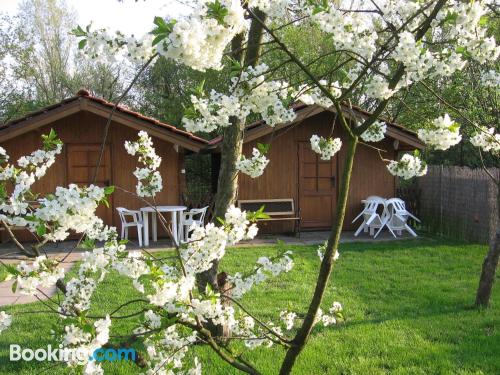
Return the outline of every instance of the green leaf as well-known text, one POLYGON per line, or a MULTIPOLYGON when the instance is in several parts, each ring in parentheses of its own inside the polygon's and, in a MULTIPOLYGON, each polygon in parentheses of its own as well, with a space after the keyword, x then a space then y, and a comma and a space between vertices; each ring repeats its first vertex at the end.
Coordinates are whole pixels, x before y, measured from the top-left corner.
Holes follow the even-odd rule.
POLYGON ((87 237, 81 242, 81 243, 80 247, 86 249, 91 249, 95 248, 95 240, 91 239, 87 237))
POLYGON ((203 97, 204 95, 204 90, 205 80, 202 80, 197 86, 192 89, 191 88, 191 93, 196 96, 199 97, 203 97))
MULTIPOLYGON (((75 35, 75 36, 80 37, 87 36, 87 32, 82 29, 81 26, 78 25, 78 26, 70 31, 70 34, 75 35)), ((89 27, 90 25, 87 26, 87 31, 89 31, 89 27)))
POLYGON ((154 46, 156 45, 166 38, 168 36, 165 34, 160 34, 156 36, 155 37, 152 42, 152 46, 154 46))
POLYGON ((479 24, 479 26, 483 27, 487 26, 489 19, 490 18, 486 15, 482 15, 484 16, 481 16, 480 20, 478 24, 479 24))
POLYGON ((185 117, 188 119, 195 119, 199 117, 198 113, 193 107, 189 107, 185 109, 184 113, 184 117, 185 117))
POLYGON ((260 219, 267 219, 271 217, 268 214, 264 213, 265 205, 262 205, 257 211, 253 212, 247 212, 247 219, 252 222, 254 222, 260 219))
POLYGON ((39 224, 36 229, 36 231, 37 235, 41 237, 46 234, 46 229, 45 224, 39 224))
POLYGON ((87 43, 87 39, 82 39, 78 44, 78 48, 80 49, 84 49, 84 47, 85 47, 87 43))
POLYGON ((11 289, 13 293, 16 293, 18 283, 16 279, 12 285, 11 289))
POLYGON ((218 21, 218 23, 222 25, 226 25, 225 21, 224 20, 225 18, 228 14, 229 13, 227 8, 221 4, 219 0, 215 0, 214 2, 206 4, 207 8, 207 16, 214 19, 218 21))
POLYGON ((269 144, 257 143, 257 148, 260 152, 261 154, 266 155, 269 150, 271 145, 269 144))
POLYGON ((153 23, 160 29, 167 29, 167 24, 163 18, 158 16, 157 15, 154 19, 153 23))
POLYGON ((18 275, 20 273, 15 266, 14 266, 10 264, 2 264, 2 266, 6 269, 9 274, 14 275, 18 275))
POLYGON ((106 186, 104 189, 104 191, 105 195, 109 195, 113 193, 115 190, 115 186, 111 186, 113 185, 110 186, 106 186))
POLYGON ((105 198, 104 197, 101 201, 101 203, 103 203, 108 209, 110 206, 108 200, 105 198))

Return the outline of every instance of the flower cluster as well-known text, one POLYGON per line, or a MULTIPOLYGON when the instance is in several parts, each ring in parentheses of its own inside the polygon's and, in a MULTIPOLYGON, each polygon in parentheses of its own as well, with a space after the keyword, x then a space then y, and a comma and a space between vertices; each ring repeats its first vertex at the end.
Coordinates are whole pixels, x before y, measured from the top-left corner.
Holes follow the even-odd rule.
MULTIPOLYGON (((325 108, 330 108, 333 104, 330 98, 324 95, 324 93, 317 87, 312 88, 308 88, 307 85, 303 85, 298 89, 297 99, 305 104, 309 105, 316 104, 325 108)), ((341 95, 341 91, 339 82, 335 82, 329 85, 325 80, 320 80, 319 82, 322 86, 327 87, 331 95, 335 98, 339 98, 341 95)))
POLYGON ((162 190, 163 186, 162 182, 162 178, 158 169, 161 163, 161 157, 158 156, 153 146, 152 140, 145 131, 140 131, 138 140, 134 142, 128 141, 125 142, 125 148, 128 154, 133 156, 138 155, 138 159, 142 166, 135 169, 134 175, 138 180, 136 188, 137 195, 141 197, 153 197, 162 190))
POLYGON ((196 343, 197 338, 195 333, 187 333, 182 330, 182 326, 178 325, 172 325, 159 333, 154 335, 145 341, 149 369, 148 374, 167 374, 166 369, 169 369, 168 373, 174 374, 174 373, 190 375, 201 375, 201 365, 196 356, 194 359, 194 366, 182 372, 183 365, 183 361, 190 347, 196 343))
POLYGON ((226 246, 235 244, 241 240, 254 238, 257 234, 258 229, 255 223, 251 224, 247 217, 247 213, 232 205, 226 213, 223 221, 224 225, 219 228, 212 223, 207 224, 205 227, 195 226, 186 248, 181 250, 181 255, 184 259, 186 272, 190 274, 200 273, 209 269, 212 265, 213 261, 221 259, 225 253, 226 246))
POLYGON ((451 120, 448 114, 446 114, 432 121, 432 122, 428 128, 418 130, 418 137, 427 144, 439 150, 446 150, 452 146, 458 144, 462 138, 459 132, 460 126, 455 122, 451 120))
POLYGON ((496 60, 500 53, 500 48, 493 37, 487 36, 487 28, 483 20, 488 8, 488 1, 462 2, 455 1, 446 3, 430 25, 430 31, 423 36, 421 40, 416 40, 415 33, 427 15, 422 10, 426 5, 419 1, 389 0, 376 5, 362 2, 355 4, 345 1, 333 3, 323 2, 308 2, 306 9, 322 31, 330 35, 335 49, 356 57, 357 63, 348 71, 342 86, 347 87, 353 82, 364 83, 364 94, 369 97, 381 100, 388 99, 401 89, 424 79, 449 76, 465 66, 467 59, 473 59, 482 64, 496 60), (401 63, 405 69, 400 83, 389 86, 389 78, 392 74, 391 70, 401 63), (393 28, 398 29, 397 38, 394 39, 393 28), (378 61, 373 61, 376 56, 378 61))
POLYGON ((233 298, 241 298, 246 293, 255 285, 257 285, 263 282, 271 275, 275 277, 284 272, 289 272, 293 266, 293 260, 291 257, 291 251, 286 251, 271 260, 267 257, 261 257, 257 260, 256 265, 251 273, 244 275, 240 273, 237 273, 232 276, 229 276, 229 280, 233 285, 232 292, 233 298))
POLYGON ((105 29, 90 31, 89 26, 86 31, 79 27, 72 31, 76 36, 85 38, 80 41, 80 48, 84 50, 85 54, 94 60, 103 63, 115 62, 119 60, 127 59, 133 62, 144 62, 152 56, 153 52, 153 48, 152 43, 153 39, 151 34, 147 34, 139 39, 132 36, 126 36, 119 32, 111 34, 105 29))
POLYGON ((252 154, 252 158, 246 158, 242 155, 240 160, 236 164, 236 169, 249 176, 253 179, 262 175, 269 161, 265 155, 257 148, 253 148, 252 154))
POLYGON ((289 312, 285 310, 280 313, 280 318, 284 324, 286 329, 289 330, 290 330, 294 327, 296 316, 297 318, 297 314, 293 312, 289 312))
POLYGON ((370 125, 366 131, 361 134, 361 139, 362 139, 366 142, 378 142, 384 139, 387 128, 386 124, 379 121, 375 121, 372 125, 370 125))
POLYGON ((10 327, 10 326, 12 322, 12 317, 4 311, 0 311, 0 333, 4 330, 10 327))
POLYGON ((471 137, 470 141, 473 145, 482 149, 483 151, 498 154, 500 153, 500 134, 495 132, 495 128, 489 128, 483 127, 471 137))
POLYGON ((376 50, 378 35, 375 31, 374 18, 371 14, 363 12, 344 12, 335 6, 331 6, 323 11, 316 11, 319 9, 309 8, 313 20, 318 23, 319 27, 325 32, 332 36, 333 44, 337 50, 349 50, 367 60, 371 59, 376 50))
POLYGON ((254 67, 250 66, 237 77, 233 77, 230 89, 231 95, 222 94, 212 90, 207 98, 191 96, 192 107, 187 110, 182 122, 186 130, 193 132, 209 132, 221 127, 230 126, 230 117, 244 118, 252 113, 258 115, 270 126, 293 121, 296 116, 292 108, 288 108, 287 103, 291 93, 290 89, 285 83, 278 81, 266 80, 266 74, 269 68, 265 63, 254 67))
POLYGON ((0 166, 0 185, 1 189, 0 200, 0 218, 8 223, 12 225, 25 226, 27 223, 23 216, 28 213, 29 205, 28 199, 33 196, 30 190, 33 184, 39 179, 43 177, 50 166, 54 164, 56 156, 62 152, 62 143, 57 137, 55 132, 52 129, 49 134, 42 135, 43 148, 35 151, 29 155, 19 158, 17 163, 18 167, 7 163, 9 158, 4 148, 0 148, 0 161, 6 165, 0 166), (8 183, 14 186, 11 196, 7 196, 6 187, 8 183))
POLYGON ((343 319, 342 310, 342 305, 338 302, 334 302, 330 308, 328 312, 330 314, 327 314, 323 313, 322 309, 319 309, 317 314, 315 318, 315 323, 321 322, 325 327, 331 325, 337 324, 337 323, 339 319, 343 319))
POLYGON ((194 95, 191 95, 192 108, 186 112, 182 122, 186 130, 192 132, 210 132, 220 127, 226 127, 230 125, 230 116, 239 116, 241 107, 239 100, 236 96, 230 95, 225 95, 212 90, 209 98, 200 98, 194 95))
POLYGON ((399 161, 391 161, 387 166, 388 171, 393 175, 400 177, 406 180, 415 177, 424 176, 427 172, 427 167, 426 163, 419 158, 418 155, 404 154, 399 161))
POLYGON ((190 16, 172 23, 164 40, 157 44, 157 50, 160 55, 173 59, 193 68, 202 71, 209 69, 222 69, 221 62, 225 48, 235 35, 245 30, 247 26, 244 17, 244 12, 239 0, 204 0, 199 3, 190 16))
POLYGON ((338 138, 328 138, 320 137, 316 135, 312 135, 310 139, 311 147, 313 151, 320 155, 322 160, 330 160, 340 149, 342 145, 342 141, 338 138))
POLYGON ((68 356, 68 366, 84 365, 84 374, 102 374, 103 371, 99 364, 91 360, 94 351, 104 346, 109 340, 109 331, 111 324, 110 316, 106 316, 105 319, 101 319, 94 322, 94 324, 86 323, 83 327, 73 324, 65 325, 62 337, 63 350, 73 350, 77 351, 78 355, 68 356))
MULTIPOLYGON (((318 246, 317 253, 318 256, 321 262, 323 261, 325 252, 327 247, 328 241, 325 241, 322 245, 318 246)), ((336 249, 333 257, 333 261, 337 261, 338 260, 340 255, 338 251, 338 249, 336 249)))
POLYGON ((36 292, 38 287, 51 287, 55 285, 58 279, 62 279, 65 273, 64 270, 56 260, 49 259, 45 255, 37 257, 30 265, 23 261, 19 263, 16 268, 16 286, 20 293, 26 295, 34 295, 36 292))
POLYGON ((74 184, 70 184, 67 188, 57 187, 54 195, 49 195, 39 200, 39 206, 35 208, 32 216, 27 217, 28 228, 34 232, 48 240, 55 242, 64 240, 68 237, 71 231, 78 233, 85 233, 95 239, 100 239, 100 229, 104 227, 102 220, 94 214, 99 204, 104 201, 107 195, 111 194, 113 188, 103 188, 93 185, 86 187, 80 187, 74 184))
POLYGON ((289 4, 289 0, 248 0, 247 3, 249 8, 257 8, 259 9, 272 19, 278 18, 282 18, 286 14, 287 8, 289 4))
MULTIPOLYGON (((104 226, 102 220, 95 215, 95 211, 99 204, 106 201, 106 196, 112 193, 113 187, 101 188, 93 185, 81 188, 73 184, 67 188, 57 187, 55 194, 48 194, 34 202, 34 198, 39 197, 31 191, 32 184, 45 175, 49 167, 54 164, 55 158, 62 150, 62 143, 52 129, 48 134, 42 136, 43 148, 19 159, 16 167, 9 164, 0 167, 0 218, 10 225, 24 226, 45 240, 52 241, 60 241, 66 239, 71 231, 78 233, 84 233, 95 239, 102 239, 101 232, 113 230, 104 226), (7 182, 13 185, 12 194, 8 197, 6 186, 7 182)), ((0 159, 6 164, 9 158, 4 149, 0 149, 0 159)))

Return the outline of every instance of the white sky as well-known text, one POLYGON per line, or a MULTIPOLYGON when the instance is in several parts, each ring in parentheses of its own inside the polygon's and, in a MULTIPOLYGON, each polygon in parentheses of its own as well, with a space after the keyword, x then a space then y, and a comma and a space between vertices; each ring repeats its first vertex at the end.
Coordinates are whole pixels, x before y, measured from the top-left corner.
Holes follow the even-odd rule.
MULTIPOLYGON (((189 7, 176 0, 131 0, 123 0, 121 3, 116 0, 66 0, 69 5, 75 9, 78 15, 78 22, 81 26, 85 26, 92 21, 93 29, 98 28, 106 28, 112 31, 119 30, 126 34, 133 34, 139 37, 151 30, 153 27, 153 20, 155 16, 165 16, 169 15, 174 17, 189 12, 189 7)), ((0 0, 0 12, 11 14, 15 14, 20 0, 0 0)))

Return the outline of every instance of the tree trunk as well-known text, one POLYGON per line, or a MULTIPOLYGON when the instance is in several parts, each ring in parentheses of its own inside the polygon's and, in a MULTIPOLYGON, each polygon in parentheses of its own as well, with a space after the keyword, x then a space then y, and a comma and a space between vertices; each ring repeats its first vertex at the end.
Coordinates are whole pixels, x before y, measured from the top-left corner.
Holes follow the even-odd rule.
MULTIPOLYGON (((236 168, 236 164, 242 154, 244 131, 246 123, 246 119, 231 118, 231 125, 224 130, 221 151, 221 158, 217 190, 215 199, 214 218, 220 217, 223 218, 229 206, 235 202, 237 197, 238 183, 238 172, 236 168)), ((242 66, 247 67, 257 64, 261 53, 263 30, 262 26, 253 20, 249 31, 244 62, 242 66)), ((211 269, 199 275, 198 280, 198 287, 203 293, 208 283, 215 290, 219 289, 217 282, 218 262, 215 260, 211 269)), ((232 58, 241 62, 243 55, 243 40, 242 35, 237 35, 232 43, 232 58)), ((265 14, 260 12, 261 17, 265 18, 265 14)), ((216 225, 220 224, 215 219, 216 225)))
POLYGON ((496 276, 496 270, 499 262, 500 254, 500 204, 499 187, 497 184, 497 225, 495 238, 491 241, 489 250, 483 262, 481 275, 476 295, 476 306, 481 307, 488 307, 492 290, 496 276))
POLYGON ((335 253, 338 248, 340 237, 342 231, 345 214, 354 159, 357 143, 357 138, 349 136, 346 143, 347 150, 346 157, 343 168, 343 172, 336 214, 321 266, 313 297, 306 316, 303 323, 292 342, 290 347, 287 352, 280 371, 281 375, 289 374, 294 365, 297 358, 308 341, 311 332, 314 326, 314 321, 318 310, 321 304, 333 267, 333 260, 335 253))

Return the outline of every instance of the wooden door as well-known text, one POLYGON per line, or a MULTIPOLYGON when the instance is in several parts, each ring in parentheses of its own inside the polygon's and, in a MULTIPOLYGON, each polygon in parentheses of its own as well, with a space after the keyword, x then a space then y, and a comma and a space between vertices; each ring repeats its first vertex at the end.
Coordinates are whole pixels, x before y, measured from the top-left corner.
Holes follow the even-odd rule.
POLYGON ((299 206, 301 210, 302 223, 302 227, 311 229, 330 228, 337 200, 337 156, 328 161, 321 160, 319 156, 312 150, 309 142, 299 142, 298 147, 299 171, 299 206))
MULTIPOLYGON (((68 184, 88 185, 92 184, 96 167, 98 162, 101 146, 98 144, 66 144, 67 156, 67 180, 68 184)), ((112 184, 111 161, 110 145, 105 145, 104 153, 97 175, 95 185, 100 186, 109 186, 112 184)), ((97 216, 101 218, 107 225, 113 225, 112 204, 112 196, 108 196, 109 208, 104 205, 100 205, 96 212, 97 216)))

